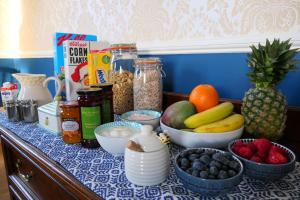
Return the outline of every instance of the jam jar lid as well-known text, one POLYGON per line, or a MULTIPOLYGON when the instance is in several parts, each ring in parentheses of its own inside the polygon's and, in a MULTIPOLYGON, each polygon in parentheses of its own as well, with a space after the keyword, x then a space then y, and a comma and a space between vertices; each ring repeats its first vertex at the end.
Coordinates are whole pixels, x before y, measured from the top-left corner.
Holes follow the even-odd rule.
POLYGON ((60 102, 59 106, 62 108, 67 107, 67 108, 74 107, 78 107, 79 105, 77 101, 62 101, 64 102, 60 102))
POLYGON ((90 85, 91 88, 99 88, 105 91, 112 89, 113 85, 112 83, 100 83, 102 84, 98 84, 90 85))
POLYGON ((102 91, 102 89, 100 88, 84 88, 77 90, 77 94, 80 95, 84 95, 97 94, 99 95, 102 91))
POLYGON ((139 144, 144 151, 145 152, 152 152, 160 150, 164 147, 165 147, 165 144, 162 144, 160 140, 156 135, 156 133, 157 132, 153 131, 153 127, 150 125, 143 125, 141 128, 141 133, 134 136, 133 136, 132 140, 139 144))

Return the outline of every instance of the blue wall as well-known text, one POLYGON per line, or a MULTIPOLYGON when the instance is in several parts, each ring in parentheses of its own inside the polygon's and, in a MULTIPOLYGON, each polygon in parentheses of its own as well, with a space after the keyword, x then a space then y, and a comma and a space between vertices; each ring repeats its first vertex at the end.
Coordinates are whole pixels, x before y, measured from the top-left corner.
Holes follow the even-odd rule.
MULTIPOLYGON (((164 69, 167 75, 164 81, 164 90, 169 91, 175 91, 175 92, 188 94, 196 85, 206 83, 211 84, 215 87, 222 98, 237 99, 242 99, 246 91, 252 86, 249 79, 246 74, 250 71, 246 61, 247 57, 247 53, 223 53, 221 54, 201 54, 179 55, 167 55, 159 56, 162 60, 164 65, 164 69)), ((278 88, 286 97, 290 106, 300 106, 300 65, 298 65, 298 69, 288 73, 285 79, 280 84, 278 88)), ((300 60, 300 54, 298 54, 296 59, 300 60)))
MULTIPOLYGON (((221 54, 200 54, 178 55, 162 55, 158 56, 163 60, 164 70, 167 75, 164 81, 164 90, 169 91, 188 94, 195 85, 207 83, 214 85, 222 98, 241 99, 246 91, 252 86, 246 74, 249 70, 246 61, 247 55, 244 53, 223 53, 221 54)), ((21 72, 36 73, 43 73, 49 76, 53 75, 53 58, 36 58, 32 59, 0 59, 0 72, 2 67, 12 67, 21 71, 21 72)), ((295 71, 288 74, 283 82, 279 85, 279 89, 287 98, 289 106, 295 106, 300 107, 300 65, 298 65, 298 69, 295 71)), ((53 94, 54 92, 54 85, 52 82, 50 88, 53 94)), ((298 54, 296 59, 300 60, 300 54, 298 54)))

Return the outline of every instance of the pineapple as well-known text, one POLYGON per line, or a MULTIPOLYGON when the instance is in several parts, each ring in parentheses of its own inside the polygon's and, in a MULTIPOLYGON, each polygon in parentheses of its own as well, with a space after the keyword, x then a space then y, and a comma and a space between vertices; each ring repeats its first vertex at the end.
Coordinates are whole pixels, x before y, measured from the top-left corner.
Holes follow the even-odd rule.
POLYGON ((285 75, 291 70, 296 68, 297 61, 293 59, 298 49, 291 49, 292 45, 289 40, 283 42, 278 39, 274 39, 272 43, 267 39, 264 46, 259 43, 257 48, 254 45, 250 46, 252 53, 248 55, 248 64, 252 70, 248 75, 255 87, 248 90, 244 96, 241 111, 245 118, 245 128, 248 133, 253 135, 256 137, 264 137, 273 140, 277 140, 282 136, 286 120, 287 103, 285 97, 280 92, 276 90, 276 87, 280 81, 284 79, 285 75))

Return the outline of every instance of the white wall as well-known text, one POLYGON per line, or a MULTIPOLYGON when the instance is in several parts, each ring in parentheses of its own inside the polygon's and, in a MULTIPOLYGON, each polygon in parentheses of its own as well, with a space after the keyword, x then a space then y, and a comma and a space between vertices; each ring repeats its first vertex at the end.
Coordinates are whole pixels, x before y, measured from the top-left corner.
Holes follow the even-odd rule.
POLYGON ((96 34, 100 39, 112 42, 137 42, 139 49, 147 53, 186 53, 209 52, 236 52, 248 50, 248 45, 259 41, 264 41, 266 37, 272 38, 279 37, 283 39, 292 38, 296 47, 300 46, 300 0, 295 0, 0 0, 0 57, 47 57, 52 56, 52 36, 54 32, 72 32, 96 34))

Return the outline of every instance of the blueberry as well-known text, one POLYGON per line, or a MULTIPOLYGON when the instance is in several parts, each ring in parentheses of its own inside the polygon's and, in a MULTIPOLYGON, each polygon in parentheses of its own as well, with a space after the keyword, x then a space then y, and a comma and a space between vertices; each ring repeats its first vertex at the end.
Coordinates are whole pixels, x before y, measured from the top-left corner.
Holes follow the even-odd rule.
POLYGON ((193 169, 202 170, 206 167, 205 166, 202 162, 198 161, 194 161, 192 164, 192 167, 193 169))
POLYGON ((200 173, 200 177, 204 179, 207 179, 209 175, 208 171, 201 171, 200 173))
POLYGON ((200 157, 199 156, 198 154, 192 154, 190 155, 189 156, 189 160, 192 161, 200 157))
POLYGON ((209 174, 208 177, 208 179, 216 179, 216 176, 215 176, 211 174, 209 174))
POLYGON ((199 177, 199 170, 193 170, 192 173, 193 176, 198 177, 199 177))
POLYGON ((190 166, 190 163, 188 159, 186 158, 182 158, 181 161, 181 167, 185 167, 186 168, 190 166))
POLYGON ((240 166, 238 162, 236 161, 230 161, 229 163, 229 167, 230 167, 235 170, 238 171, 240 166))
POLYGON ((229 168, 227 165, 222 165, 221 169, 227 171, 229 168))
POLYGON ((213 175, 218 175, 219 171, 217 167, 213 166, 209 168, 209 173, 213 175))
POLYGON ((192 168, 188 168, 186 171, 187 173, 192 174, 193 170, 192 168))
POLYGON ((210 168, 211 167, 214 166, 218 168, 219 169, 220 169, 222 165, 221 164, 220 162, 213 160, 209 163, 210 168))
POLYGON ((229 161, 223 154, 223 153, 218 152, 212 155, 212 157, 213 159, 222 163, 226 165, 230 164, 229 163, 229 161))
POLYGON ((222 170, 220 170, 218 176, 216 176, 220 179, 224 179, 228 178, 228 175, 226 171, 222 170))
POLYGON ((235 176, 236 174, 237 173, 233 170, 228 170, 228 176, 231 177, 235 176))
POLYGON ((207 155, 203 155, 200 157, 200 161, 201 161, 205 164, 209 164, 211 160, 211 158, 207 155))

